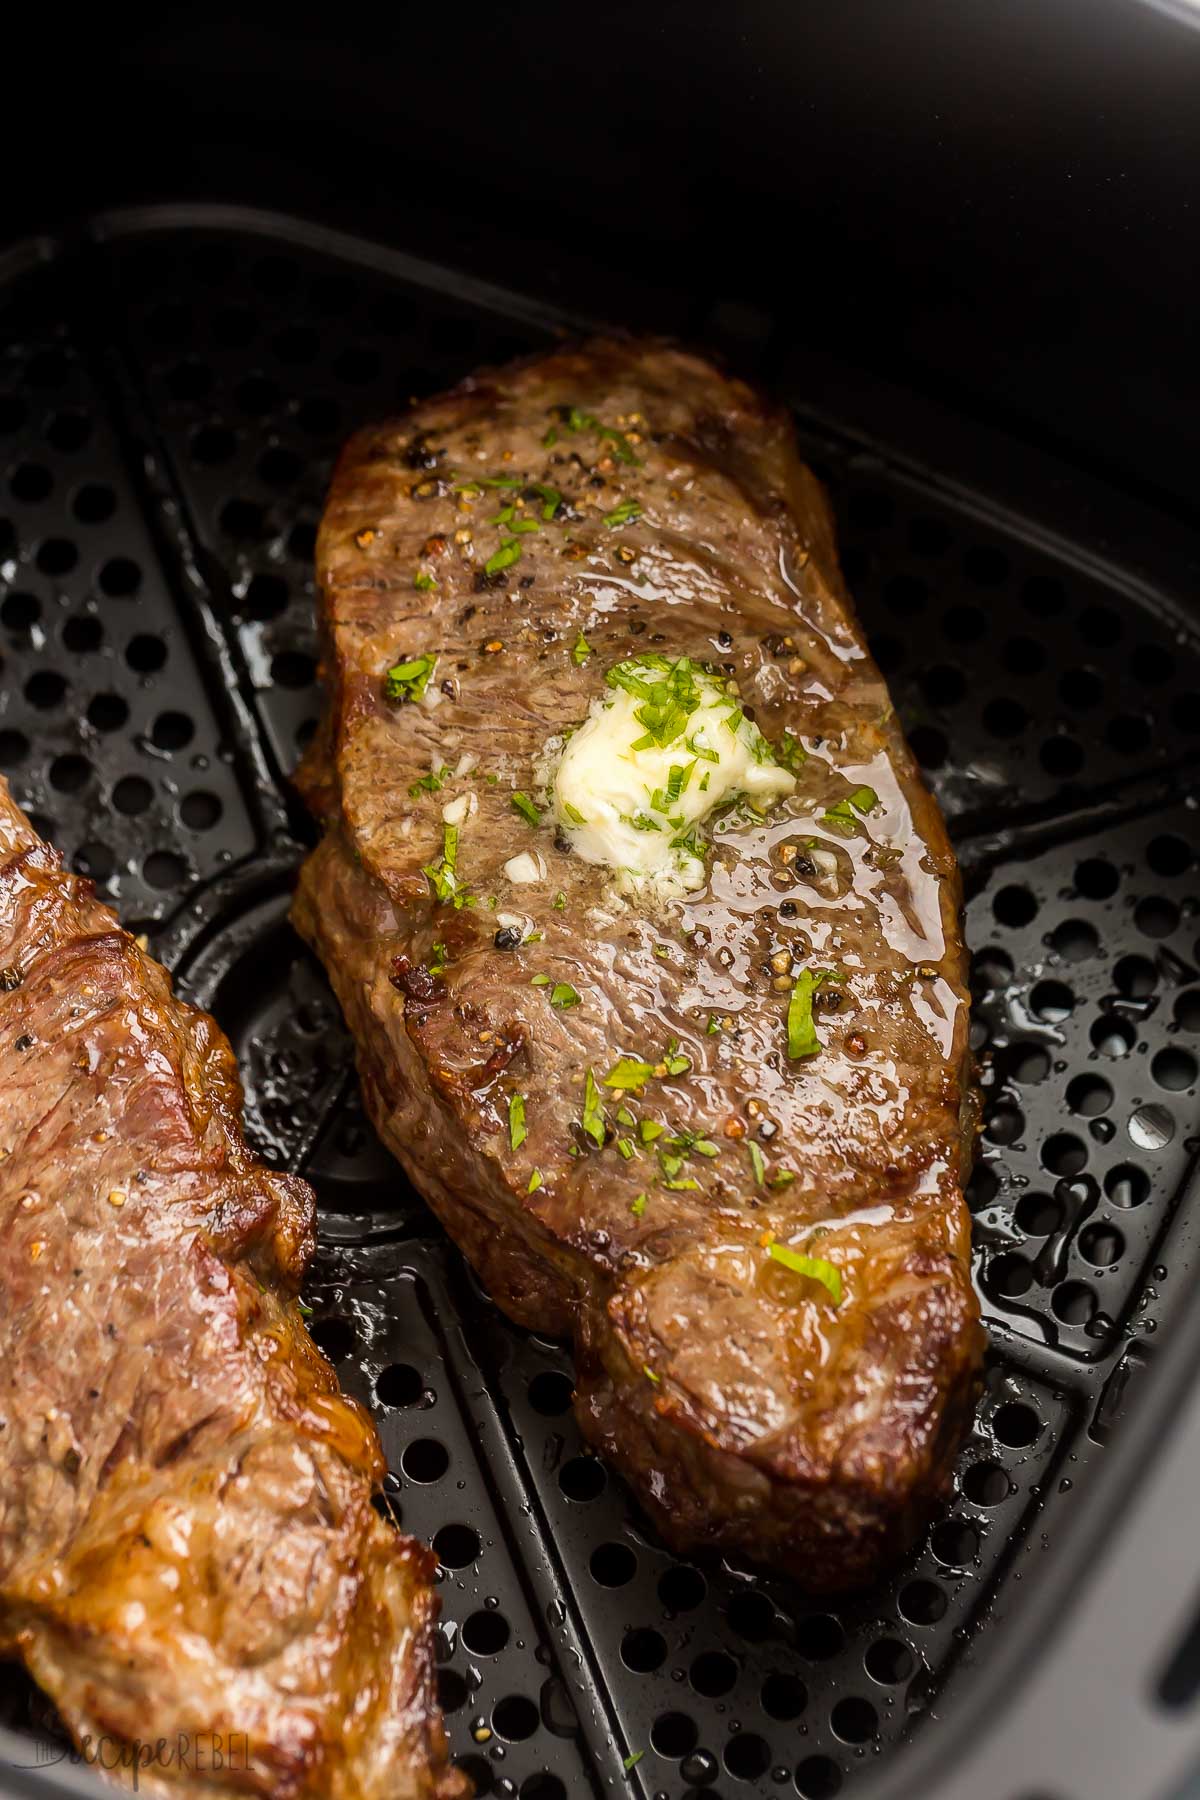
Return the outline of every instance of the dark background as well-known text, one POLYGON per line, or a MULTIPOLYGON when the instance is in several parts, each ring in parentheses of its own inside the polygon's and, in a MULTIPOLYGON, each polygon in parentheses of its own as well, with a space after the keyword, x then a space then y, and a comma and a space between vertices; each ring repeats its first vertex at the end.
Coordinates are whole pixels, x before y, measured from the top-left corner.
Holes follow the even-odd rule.
POLYGON ((1092 468, 1162 507, 1196 517, 1197 395, 1190 367, 1200 264, 1200 37, 1185 10, 1133 0, 963 0, 822 5, 665 3, 574 9, 535 4, 336 10, 298 2, 273 21, 224 5, 168 11, 31 9, 7 32, 6 236, 48 229, 97 206, 179 197, 245 201, 317 217, 615 319, 677 328, 711 300, 762 311, 779 341, 821 347, 1092 468))

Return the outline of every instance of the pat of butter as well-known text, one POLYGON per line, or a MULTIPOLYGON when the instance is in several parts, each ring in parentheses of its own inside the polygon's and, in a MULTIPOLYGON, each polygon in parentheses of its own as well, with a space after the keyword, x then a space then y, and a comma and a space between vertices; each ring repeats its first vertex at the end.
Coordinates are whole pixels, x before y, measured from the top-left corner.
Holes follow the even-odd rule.
POLYGON ((709 674, 688 659, 646 655, 620 664, 606 676, 607 691, 594 701, 586 722, 569 738, 550 782, 554 818, 582 859, 614 868, 627 892, 654 888, 665 897, 699 889, 705 882, 703 823, 721 805, 741 796, 760 809, 793 792, 796 778, 777 763, 768 742, 744 715, 736 683, 709 674))

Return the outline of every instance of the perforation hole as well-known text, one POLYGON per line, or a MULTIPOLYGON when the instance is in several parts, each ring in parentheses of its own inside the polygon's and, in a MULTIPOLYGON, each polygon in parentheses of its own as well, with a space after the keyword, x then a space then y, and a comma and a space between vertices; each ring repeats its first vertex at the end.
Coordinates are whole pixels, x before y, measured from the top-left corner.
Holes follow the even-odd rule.
POLYGON ((148 633, 141 633, 132 638, 125 649, 126 661, 133 670, 140 674, 152 674, 162 669, 167 660, 167 646, 161 637, 148 633))
POLYGON ((10 491, 14 499, 23 504, 38 504, 47 499, 52 490, 53 480, 49 470, 39 464, 25 463, 17 467, 12 473, 9 483, 10 491))
POLYGON ((1069 1178, 1077 1174, 1085 1167, 1088 1160, 1088 1149, 1082 1140, 1070 1133, 1054 1133, 1043 1144, 1041 1154, 1042 1165, 1050 1172, 1061 1178, 1069 1178))
POLYGON ((1001 1254, 989 1262, 986 1269, 986 1285, 989 1293, 1003 1299, 1018 1298, 1028 1292, 1033 1283, 1034 1275, 1033 1267, 1025 1257, 1015 1251, 1001 1254))
POLYGON ((738 1672, 737 1665, 731 1656, 721 1651, 706 1651, 694 1659, 689 1671, 689 1680, 694 1691, 702 1697, 712 1699, 719 1698, 730 1692, 736 1682, 738 1672))
POLYGON ((539 1771, 526 1778, 519 1791, 521 1800, 567 1800, 567 1789, 560 1778, 546 1771, 539 1771))
POLYGON ((147 810, 153 802, 153 789, 147 780, 139 776, 121 777, 112 790, 112 802, 116 810, 125 816, 134 816, 147 810))
POLYGON ((157 749, 172 752, 186 747, 193 739, 195 728, 193 722, 187 715, 176 711, 165 711, 156 717, 151 730, 151 741, 157 749))
POLYGON ((723 1760, 727 1771, 736 1779, 747 1781, 757 1780, 765 1774, 770 1762, 770 1747, 762 1737, 754 1733, 742 1731, 730 1738, 725 1748, 723 1760))
POLYGON ((929 771, 935 771, 945 766, 949 756, 949 743, 944 733, 934 726, 918 725, 909 732, 908 739, 911 748, 922 768, 929 771))
POLYGON ((1105 1175, 1104 1186, 1106 1195, 1113 1204, 1124 1209, 1132 1209, 1144 1203, 1150 1193, 1150 1181, 1144 1170, 1135 1165, 1126 1163, 1113 1168, 1105 1175))
POLYGON ((91 766, 85 758, 78 755, 68 754, 55 759, 50 766, 49 776, 51 784, 59 793, 72 794, 81 790, 91 778, 93 773, 91 766))
POLYGON ((265 621, 279 616, 287 610, 290 596, 288 584, 282 577, 263 573, 256 573, 249 582, 241 608, 248 618, 258 621, 265 621))
POLYGON ((761 1702, 764 1712, 770 1717, 781 1722, 791 1722, 803 1713, 808 1703, 808 1693, 803 1683, 794 1677, 781 1673, 772 1673, 766 1677, 761 1690, 761 1702))
POLYGON ((331 1362, 336 1363, 351 1357, 356 1347, 356 1337, 353 1325, 348 1320, 336 1315, 330 1315, 309 1324, 309 1332, 314 1341, 331 1362))
POLYGON ((899 1610, 904 1618, 914 1625, 930 1627, 944 1616, 947 1606, 947 1598, 942 1588, 931 1580, 920 1579, 909 1583, 901 1591, 898 1598, 899 1610))
POLYGON ((1153 994, 1158 983, 1158 975, 1154 964, 1144 957, 1133 955, 1128 955, 1119 959, 1113 970, 1114 984, 1120 994, 1130 999, 1143 1000, 1153 994))
POLYGON ((425 1391, 425 1382, 419 1370, 407 1363, 395 1363, 382 1370, 375 1383, 375 1392, 378 1400, 384 1407, 400 1409, 416 1406, 421 1400, 425 1391))
POLYGON ((1041 1427, 1041 1423, 1036 1412, 1028 1405, 1015 1401, 1009 1401, 998 1407, 992 1419, 992 1430, 998 1441, 1010 1448, 1025 1448, 1037 1440, 1041 1427))
POLYGON ((452 1523, 441 1527, 433 1537, 433 1548, 440 1564, 445 1568, 455 1571, 469 1566, 479 1560, 482 1546, 478 1533, 468 1526, 452 1523))
POLYGON ((107 560, 101 567, 98 578, 98 585, 103 594, 111 598, 128 598, 135 594, 141 586, 142 574, 140 566, 131 558, 120 556, 107 560))
POLYGON ((727 1611, 727 1615, 731 1629, 748 1642, 761 1642, 770 1634, 774 1626, 774 1610, 768 1597, 762 1592, 750 1590, 736 1593, 731 1599, 727 1611))
POLYGON ((68 691, 68 684, 65 678, 55 671, 42 669, 29 678, 25 685, 24 691, 27 701, 38 710, 49 710, 61 704, 68 691))
POLYGON ((1063 733, 1045 740, 1040 751, 1040 762, 1046 773, 1058 780, 1066 780, 1078 774, 1084 764, 1084 753, 1081 745, 1072 738, 1063 733))
POLYGON ((1184 1091, 1194 1086, 1197 1078, 1197 1061, 1188 1051, 1174 1047, 1169 1047, 1159 1052, 1153 1059, 1151 1065, 1151 1076, 1160 1087, 1172 1091, 1184 1091))
POLYGON ((20 590, 8 593, 0 605, 0 620, 6 628, 16 633, 28 633, 43 615, 41 601, 34 595, 20 590))
POLYGON ((999 891, 993 901, 993 913, 999 923, 1011 928, 1019 928, 1032 922, 1038 911, 1038 901, 1026 886, 1009 885, 999 891))
POLYGON ((573 1502, 584 1504, 594 1501, 604 1490, 607 1484, 607 1478, 604 1466, 596 1457, 581 1456, 572 1459, 565 1464, 559 1473, 559 1485, 564 1495, 573 1502))
POLYGON ((1135 909, 1134 920, 1139 931, 1152 938, 1161 939, 1170 936, 1178 927, 1180 920, 1179 908, 1166 897, 1155 895, 1141 900, 1135 909))
POLYGON ((1025 1128, 1025 1119, 1021 1110, 1010 1102, 1001 1102, 992 1109, 986 1124, 986 1135, 991 1142, 1006 1146, 1016 1143, 1023 1135, 1025 1128))
POLYGON ((1051 946, 1058 956, 1069 963, 1086 960, 1098 953, 1100 946, 1099 934, 1091 924, 1083 920, 1071 919, 1060 923, 1050 938, 1051 946))
POLYGON ((573 1391, 573 1385, 570 1377, 559 1371, 548 1370, 537 1373, 529 1384, 528 1393, 529 1400, 535 1411, 546 1417, 556 1417, 570 1410, 573 1391))
POLYGON ((1021 676, 1031 675, 1040 671, 1046 664, 1046 651, 1042 644, 1028 636, 1017 636, 1007 641, 1003 651, 1003 663, 1010 673, 1021 676))
POLYGON ((1023 1194, 1017 1205, 1015 1213, 1015 1220, 1020 1229, 1031 1237, 1045 1237, 1057 1231, 1063 1222, 1064 1208, 1061 1202, 1049 1194, 1037 1192, 1023 1194))
POLYGON ((1120 754, 1131 756, 1145 751, 1152 741, 1151 723, 1144 717, 1132 715, 1119 715, 1111 720, 1106 729, 1105 738, 1109 745, 1120 754))
POLYGON ((215 794, 202 790, 197 790, 185 796, 180 807, 180 815, 183 823, 191 830, 200 831, 210 830, 219 822, 223 810, 221 801, 215 794))
POLYGON ((1051 1299, 1052 1309, 1057 1317, 1065 1323, 1077 1326, 1087 1326, 1098 1307, 1095 1292, 1083 1282, 1064 1282, 1054 1290, 1051 1299))
POLYGON ((1174 879, 1188 872, 1192 867, 1195 859, 1192 847, 1175 834, 1160 834, 1150 841, 1146 851, 1146 861, 1154 874, 1167 879, 1174 879))
POLYGON ((625 1666, 635 1673, 649 1673, 659 1668, 667 1657, 667 1644, 660 1632, 647 1628, 635 1628, 626 1631, 621 1643, 621 1656, 625 1666))
POLYGON ((74 871, 90 878, 99 885, 104 885, 111 879, 116 867, 115 857, 108 846, 97 840, 89 840, 80 846, 73 860, 74 871))
POLYGON ((1136 1029, 1130 1021, 1113 1012, 1103 1012, 1092 1024, 1089 1035, 1092 1045, 1100 1054, 1115 1060, 1129 1055, 1137 1041, 1136 1029))
POLYGON ((1012 1491, 1012 1484, 1008 1473, 998 1462, 988 1460, 974 1463, 964 1472, 961 1485, 965 1497, 978 1506, 988 1508, 998 1505, 1008 1498, 1012 1491))
POLYGON ((598 1585, 611 1588, 625 1585, 632 1579, 637 1569, 637 1560, 633 1552, 627 1545, 611 1542, 600 1545, 592 1554, 589 1564, 591 1576, 598 1585))
POLYGON ((223 534, 236 544, 254 544, 262 541, 267 534, 266 508, 247 498, 236 497, 226 502, 219 514, 219 527, 223 534))
POLYGON ((930 1546, 936 1559, 949 1569, 964 1569, 969 1567, 978 1556, 980 1540, 978 1528, 969 1520, 958 1518, 950 1518, 936 1526, 930 1536, 930 1546))
POLYGON ((834 1800, 842 1788, 842 1775, 838 1765, 825 1755, 812 1755, 803 1759, 796 1768, 794 1778, 796 1789, 802 1800, 834 1800))
POLYGON ((691 1611, 701 1604, 707 1592, 707 1583, 699 1571, 685 1565, 675 1565, 663 1572, 658 1584, 658 1597, 665 1610, 672 1615, 680 1615, 691 1611))
POLYGON ((1057 685, 1062 702, 1073 710, 1086 711, 1098 705, 1103 696, 1103 684, 1095 672, 1089 669, 1078 668, 1066 671, 1057 685))
POLYGON ((471 1614, 462 1626, 462 1639, 468 1651, 473 1655, 484 1657, 497 1655, 506 1647, 511 1634, 507 1619, 495 1609, 482 1609, 471 1614))
POLYGON ((189 447, 193 460, 204 466, 218 466, 232 459, 236 451, 237 441, 233 432, 226 427, 216 424, 206 424, 192 434, 189 447))
POLYGON ((461 1709, 468 1697, 469 1691, 465 1677, 455 1670, 447 1668, 439 1668, 435 1675, 437 1702, 443 1713, 449 1715, 461 1709))
POLYGON ((1112 1087, 1106 1079, 1092 1075, 1081 1075, 1074 1078, 1068 1085, 1066 1092, 1067 1104, 1073 1113, 1086 1117, 1096 1117, 1108 1111, 1113 1103, 1114 1095, 1112 1087))
POLYGON ((1037 982, 1029 995, 1030 1011, 1040 1020, 1047 1023, 1061 1023, 1071 1016, 1075 1003, 1073 991, 1061 981, 1049 979, 1037 982))
POLYGON ((92 431, 91 419, 85 414, 72 411, 63 411, 52 416, 47 425, 46 432, 47 440, 56 451, 66 454, 76 453, 89 441, 92 431))
POLYGON ((797 1621, 795 1637, 796 1647, 800 1655, 811 1661, 825 1661, 838 1656, 844 1647, 845 1639, 844 1631, 839 1621, 830 1614, 811 1614, 797 1621))
POLYGON ((129 709, 124 699, 114 693, 103 693, 95 695, 87 708, 87 719, 95 730, 106 733, 122 729, 128 721, 129 709))
POLYGON ((1051 1069, 1051 1057, 1042 1045, 1032 1043, 1019 1043, 1011 1047, 1009 1063, 1012 1078, 1023 1085, 1036 1085, 1045 1080, 1051 1069))
POLYGON ((1139 1149, 1154 1152, 1164 1149, 1174 1138, 1176 1127, 1171 1113, 1163 1106, 1155 1104, 1144 1104, 1137 1107, 1130 1116, 1127 1127, 1130 1139, 1139 1149))
POLYGON ((92 654, 99 649, 103 641, 103 628, 99 619, 88 614, 67 619, 62 626, 62 643, 70 653, 82 655, 92 654))
POLYGON ((449 1453, 440 1441, 430 1438, 421 1438, 408 1445, 401 1456, 401 1469, 406 1478, 420 1485, 430 1485, 440 1480, 446 1473, 450 1460, 449 1453))
POLYGON ((498 1736, 510 1743, 525 1741, 535 1733, 539 1724, 539 1712, 534 1702, 524 1695, 510 1694, 498 1701, 492 1710, 492 1725, 498 1736))
POLYGON ((896 1685, 908 1679, 915 1666, 915 1657, 910 1647, 898 1639, 884 1638, 878 1640, 868 1648, 864 1660, 866 1671, 871 1678, 882 1685, 896 1685))
POLYGON ((831 1713, 831 1724, 836 1735, 846 1743, 857 1744, 866 1742, 875 1736, 878 1730, 878 1714, 869 1701, 855 1696, 848 1696, 836 1702, 831 1713))
POLYGON ((1119 885, 1119 874, 1115 867, 1104 858, 1088 858, 1080 862, 1075 868, 1074 883, 1076 891, 1084 898, 1097 901, 1111 898, 1116 892, 1119 885))
POLYGON ((29 754, 30 746, 28 738, 19 731, 11 729, 0 729, 0 768, 11 770, 20 766, 29 754))
POLYGON ((280 686, 291 689, 300 689, 310 686, 316 678, 316 666, 313 658, 303 653, 288 650, 274 657, 271 664, 271 679, 280 686))
POLYGON ((697 1745, 699 1734, 694 1721, 686 1714, 680 1711, 669 1711, 659 1715, 651 1727, 650 1740, 653 1748, 661 1756, 668 1759, 678 1759, 690 1753, 697 1745))
POLYGON ((1098 1268, 1115 1266, 1120 1260, 1125 1250, 1125 1240, 1122 1233, 1114 1226, 1102 1222, 1085 1228, 1079 1239, 1080 1254, 1084 1260, 1098 1268))
POLYGON ((116 510, 117 501, 114 490, 105 484, 92 482, 82 486, 75 495, 72 508, 74 515, 79 522, 88 525, 100 524, 111 518, 116 510))
POLYGON ((1029 715, 1026 709, 1013 699, 1006 697, 997 697, 987 703, 982 714, 985 728, 991 735, 1004 740, 1012 739, 1022 734, 1029 724, 1029 715))
POLYGON ((182 857, 174 852, 160 850, 152 853, 147 857, 143 866, 143 872, 150 885, 161 890, 170 890, 180 885, 186 879, 187 867, 182 857))
POLYGON ((1200 989, 1191 989, 1178 997, 1175 1003, 1174 1016, 1176 1024, 1182 1029, 1191 1032, 1200 1031, 1200 989))

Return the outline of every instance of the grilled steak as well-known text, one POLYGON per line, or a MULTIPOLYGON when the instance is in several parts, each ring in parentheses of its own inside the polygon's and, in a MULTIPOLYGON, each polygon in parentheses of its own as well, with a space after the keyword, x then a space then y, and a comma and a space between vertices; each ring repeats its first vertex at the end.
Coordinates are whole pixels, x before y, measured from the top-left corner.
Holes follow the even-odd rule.
POLYGON ((24 1660, 78 1740, 91 1736, 103 1766, 138 1763, 141 1787, 176 1794, 230 1789, 273 1796, 453 1800, 467 1785, 450 1767, 433 1693, 432 1557, 385 1523, 371 1504, 384 1464, 375 1430, 307 1336, 295 1294, 313 1245, 313 1198, 306 1184, 258 1165, 240 1136, 240 1091, 230 1047, 211 1019, 175 999, 166 976, 30 827, 0 782, 0 1649, 24 1660))
MULTIPOLYGON (((841 583, 827 504, 782 415, 702 361, 668 347, 599 341, 479 378, 348 444, 335 475, 318 542, 331 709, 301 782, 326 832, 303 872, 293 917, 324 960, 358 1044, 366 1101, 380 1131, 505 1310, 523 1326, 574 1337, 581 1429, 626 1475, 664 1537, 677 1548, 729 1547, 791 1571, 813 1591, 863 1583, 910 1541, 946 1481, 972 1398, 982 1348, 962 1187, 975 1137, 958 875, 939 812, 924 789, 841 583), (746 708, 796 782, 774 807, 729 806, 712 822, 704 885, 672 899, 586 857, 553 790, 554 749, 614 694, 651 690, 628 675, 637 657, 668 671, 642 710, 646 745, 671 741, 673 692, 686 718, 702 680, 724 683, 734 727, 746 708)), ((671 786, 706 781, 700 748, 671 786)), ((681 761, 701 742, 679 730, 681 761)))

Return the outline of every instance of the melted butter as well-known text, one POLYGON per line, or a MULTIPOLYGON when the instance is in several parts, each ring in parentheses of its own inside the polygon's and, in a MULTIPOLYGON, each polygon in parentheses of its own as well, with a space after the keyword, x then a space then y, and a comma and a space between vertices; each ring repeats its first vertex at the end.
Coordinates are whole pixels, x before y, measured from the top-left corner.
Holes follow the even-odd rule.
POLYGON ((587 721, 568 741, 550 783, 554 819, 583 860, 615 869, 625 891, 655 890, 664 897, 694 891, 705 884, 704 841, 697 833, 717 808, 740 796, 763 808, 795 790, 795 777, 779 765, 758 729, 744 716, 736 684, 705 673, 685 659, 635 657, 612 672, 608 691, 594 701, 587 721), (664 708, 671 708, 666 724, 659 723, 664 708))

